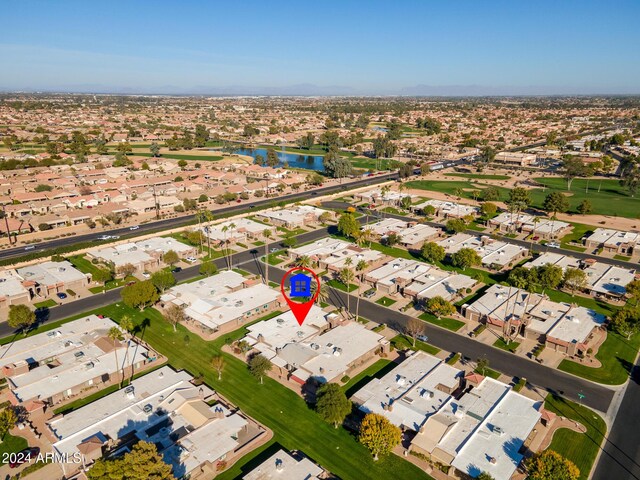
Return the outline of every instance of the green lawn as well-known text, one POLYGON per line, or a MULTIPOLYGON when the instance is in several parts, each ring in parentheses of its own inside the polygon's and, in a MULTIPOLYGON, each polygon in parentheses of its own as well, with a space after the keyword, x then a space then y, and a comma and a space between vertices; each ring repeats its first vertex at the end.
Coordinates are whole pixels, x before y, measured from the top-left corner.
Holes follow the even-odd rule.
POLYGON ((424 313, 419 316, 420 319, 441 327, 455 332, 462 328, 466 324, 459 320, 454 319, 450 318, 442 318, 438 319, 433 315, 428 313, 424 313))
POLYGON ((566 248, 571 249, 577 251, 584 251, 587 249, 583 247, 577 247, 569 244, 569 242, 582 243, 582 238, 586 235, 590 234, 596 227, 589 225, 571 222, 571 224, 573 227, 571 232, 561 238, 561 244, 562 248, 566 248))
POLYGON ((583 434, 567 429, 556 430, 549 448, 559 453, 574 462, 580 470, 580 480, 587 480, 592 467, 605 435, 607 427, 603 419, 596 413, 588 408, 560 397, 549 394, 545 401, 545 408, 559 415, 578 421, 587 428, 587 432, 583 434))
POLYGON ((54 307, 58 305, 56 301, 52 299, 48 299, 42 302, 34 303, 34 307, 37 308, 49 308, 54 307))
POLYGON ((430 344, 423 342, 419 340, 416 340, 414 348, 413 343, 413 339, 407 337, 403 335, 398 335, 391 339, 391 344, 398 350, 420 350, 430 354, 435 355, 441 351, 440 349, 430 344))
POLYGON ((606 340, 600 347, 595 357, 603 364, 598 368, 594 368, 565 359, 559 364, 558 368, 566 372, 600 383, 611 385, 619 385, 624 383, 628 379, 630 370, 633 366, 637 352, 640 347, 640 332, 633 335, 630 340, 612 331, 608 331, 606 340))
POLYGON ((243 336, 247 328, 243 328, 208 343, 179 324, 176 333, 155 309, 150 309, 140 312, 120 304, 116 304, 97 310, 103 314, 117 320, 128 314, 138 326, 146 319, 147 326, 138 335, 167 357, 174 368, 187 370, 193 375, 202 375, 207 385, 218 391, 245 412, 274 431, 274 440, 287 449, 303 451, 321 465, 341 478, 363 480, 368 479, 377 480, 383 478, 407 478, 426 479, 430 477, 414 465, 395 455, 387 455, 375 463, 368 451, 356 441, 353 435, 343 428, 336 429, 318 417, 297 394, 270 378, 265 378, 263 386, 250 374, 244 362, 223 353, 226 362, 221 382, 217 380, 217 374, 209 364, 210 359, 221 351, 225 338, 235 339, 243 336))
POLYGON ((352 378, 342 387, 347 397, 351 397, 355 393, 374 378, 381 378, 397 366, 395 362, 385 359, 379 359, 379 360, 352 378))
MULTIPOLYGON (((617 180, 597 179, 575 179, 569 192, 567 188, 566 181, 561 178, 536 178, 535 180, 546 187, 529 189, 533 208, 541 208, 545 198, 549 193, 556 191, 568 195, 570 213, 577 213, 577 207, 583 200, 588 199, 592 205, 592 214, 597 214, 635 218, 640 218, 640 198, 634 198, 621 186, 617 180)), ((474 178, 469 181, 457 181, 427 180, 411 181, 406 183, 409 188, 436 191, 455 195, 457 189, 463 190, 462 197, 472 199, 471 190, 482 190, 492 185, 482 182, 482 179, 474 178)), ((508 189, 501 187, 496 187, 500 194, 500 200, 505 200, 508 195, 508 189)))
POLYGON ((397 301, 392 299, 385 296, 386 297, 382 297, 375 302, 375 303, 383 306, 388 307, 396 303, 397 301))
MULTIPOLYGON (((335 288, 342 291, 347 291, 347 287, 345 284, 338 280, 334 279, 331 279, 326 282, 326 284, 333 288, 335 288)), ((355 291, 358 287, 358 286, 354 284, 350 284, 349 287, 349 292, 355 291)))
POLYGON ((507 180, 512 177, 506 175, 490 174, 479 174, 457 173, 446 173, 447 176, 451 176, 458 177, 475 179, 496 180, 507 180))
POLYGON ((484 370, 476 368, 474 372, 494 379, 498 379, 500 375, 500 373, 499 372, 488 367, 487 366, 484 370))
POLYGON ((515 352, 520 343, 512 341, 508 344, 501 338, 498 338, 493 344, 493 346, 510 352, 515 352))
POLYGON ((99 267, 93 264, 82 255, 76 255, 68 257, 67 256, 67 260, 77 269, 83 273, 92 275, 99 270, 99 267))
POLYGON ((21 437, 13 436, 11 434, 7 433, 0 444, 0 458, 4 458, 4 454, 16 453, 28 447, 28 443, 25 439, 21 437))

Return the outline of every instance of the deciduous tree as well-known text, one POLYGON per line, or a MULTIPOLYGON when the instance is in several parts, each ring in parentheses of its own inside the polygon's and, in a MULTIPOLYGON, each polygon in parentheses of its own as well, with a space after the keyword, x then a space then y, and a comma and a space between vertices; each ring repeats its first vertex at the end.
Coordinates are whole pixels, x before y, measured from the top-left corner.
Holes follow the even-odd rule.
POLYGON ((10 327, 22 330, 25 334, 29 327, 30 327, 35 323, 36 319, 35 313, 28 305, 11 305, 9 309, 7 322, 10 327))
POLYGON ((552 450, 546 450, 542 452, 535 454, 524 463, 528 473, 528 480, 578 480, 580 476, 580 471, 575 464, 558 453, 552 450))
POLYGON ((363 419, 360 426, 358 439, 360 443, 370 450, 375 460, 378 460, 379 455, 384 455, 390 453, 395 446, 401 442, 401 432, 399 428, 394 425, 384 416, 374 413, 369 413, 363 419))
POLYGON ((151 281, 147 280, 148 281, 137 282, 122 289, 121 294, 124 303, 128 306, 134 308, 139 308, 142 312, 146 307, 155 303, 159 298, 157 289, 156 288, 151 281))
POLYGON ((343 390, 338 384, 332 383, 326 383, 317 390, 316 399, 316 410, 321 417, 326 421, 333 424, 336 429, 351 411, 352 407, 352 403, 347 398, 343 390))
POLYGON ((270 371, 272 367, 272 363, 267 358, 260 354, 257 354, 252 356, 248 363, 248 367, 250 372, 254 377, 259 379, 261 384, 263 383, 263 378, 265 374, 270 371))

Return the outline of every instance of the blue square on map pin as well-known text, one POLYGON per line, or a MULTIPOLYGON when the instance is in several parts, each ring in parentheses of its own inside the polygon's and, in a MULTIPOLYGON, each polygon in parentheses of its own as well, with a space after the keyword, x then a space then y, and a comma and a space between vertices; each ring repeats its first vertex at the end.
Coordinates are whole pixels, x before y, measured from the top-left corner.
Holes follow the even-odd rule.
POLYGON ((304 274, 301 273, 290 276, 290 297, 311 297, 311 278, 304 274))

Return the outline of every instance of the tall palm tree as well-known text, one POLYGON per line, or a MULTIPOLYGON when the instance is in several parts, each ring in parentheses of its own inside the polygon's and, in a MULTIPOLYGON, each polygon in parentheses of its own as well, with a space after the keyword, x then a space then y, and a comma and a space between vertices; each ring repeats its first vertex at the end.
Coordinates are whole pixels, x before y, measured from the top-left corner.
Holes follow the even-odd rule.
MULTIPOLYGON (((329 291, 328 287, 326 283, 320 283, 320 288, 318 292, 318 295, 316 299, 316 303, 319 304, 323 303, 327 301, 329 297, 329 291)), ((317 289, 318 291, 317 283, 313 282, 311 286, 311 293, 312 299, 315 294, 317 289)))
POLYGON ((347 303, 347 319, 350 315, 350 297, 349 288, 351 283, 354 279, 354 274, 352 270, 348 267, 344 267, 340 272, 340 278, 342 282, 346 285, 347 303))
MULTIPOLYGON (((116 343, 122 333, 118 328, 114 326, 108 332, 108 336, 113 342, 114 351, 117 371, 119 375, 121 371, 120 369, 118 360, 116 343)), ((119 388, 123 387, 122 386, 122 375, 119 382, 119 388)))
MULTIPOLYGON (((128 359, 129 353, 128 342, 132 335, 131 333, 134 327, 133 320, 128 315, 124 315, 121 319, 119 323, 120 327, 124 330, 125 341, 127 344, 126 355, 124 364, 126 364, 128 359)), ((134 363, 132 360, 131 367, 131 377, 133 377, 134 371, 134 363)), ((124 378, 124 367, 123 369, 123 373, 122 377, 124 378)))
POLYGON ((272 237, 272 233, 270 229, 265 229, 263 232, 263 236, 265 240, 264 244, 265 250, 265 283, 267 286, 269 285, 268 276, 269 259, 268 258, 268 249, 269 241, 272 237))
POLYGON ((533 239, 535 236, 536 229, 537 225, 540 221, 540 219, 537 215, 533 220, 533 230, 531 236, 530 248, 530 252, 532 252, 532 249, 533 239))
POLYGON ((225 225, 221 229, 224 235, 223 237, 222 248, 222 253, 225 258, 225 261, 228 265, 228 262, 226 256, 226 251, 225 247, 227 243, 227 233, 229 230, 229 225, 225 225))
MULTIPOLYGON (((228 269, 231 270, 232 266, 232 255, 230 246, 231 244, 231 239, 229 239, 228 244, 228 269)), ((233 221, 229 225, 229 229, 232 235, 237 226, 233 221)))
POLYGON ((356 320, 360 319, 359 318, 359 306, 362 292, 362 288, 364 277, 364 272, 368 265, 368 263, 364 260, 360 260, 356 265, 356 271, 360 273, 359 283, 357 295, 356 314, 356 320))
MULTIPOLYGON (((212 222, 214 218, 213 213, 209 210, 204 208, 203 213, 203 218, 206 223, 207 231, 207 232, 211 222, 212 222)), ((211 251, 211 239, 209 235, 207 234, 207 244, 209 251, 210 253, 211 251)), ((201 237, 201 241, 202 243, 202 239, 201 237)))

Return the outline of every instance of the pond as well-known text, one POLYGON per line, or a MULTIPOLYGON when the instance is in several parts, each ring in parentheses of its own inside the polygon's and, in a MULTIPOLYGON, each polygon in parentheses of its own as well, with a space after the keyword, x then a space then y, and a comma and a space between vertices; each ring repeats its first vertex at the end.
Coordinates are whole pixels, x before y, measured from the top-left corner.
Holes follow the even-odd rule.
MULTIPOLYGON (((281 163, 280 166, 284 167, 285 161, 289 167, 306 169, 318 171, 323 171, 323 157, 318 155, 307 155, 295 153, 289 153, 280 149, 275 149, 281 163)), ((257 155, 261 155, 265 160, 267 156, 267 148, 241 148, 234 151, 235 154, 250 156, 255 159, 257 155)))

